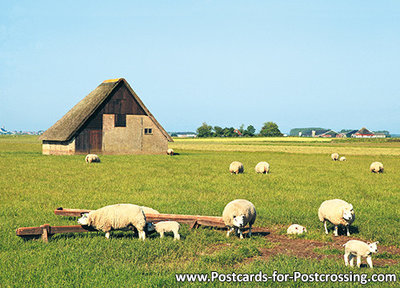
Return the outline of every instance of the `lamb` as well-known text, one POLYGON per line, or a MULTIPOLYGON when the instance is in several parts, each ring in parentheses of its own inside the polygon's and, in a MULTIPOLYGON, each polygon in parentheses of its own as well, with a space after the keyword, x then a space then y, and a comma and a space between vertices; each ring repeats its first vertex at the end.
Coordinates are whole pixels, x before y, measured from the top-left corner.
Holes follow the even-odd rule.
POLYGON ((354 259, 354 257, 357 257, 357 267, 360 268, 361 262, 361 257, 365 257, 370 268, 373 268, 372 260, 371 255, 372 253, 376 253, 378 252, 377 245, 379 242, 367 243, 357 240, 351 240, 349 241, 343 245, 345 247, 345 251, 344 258, 345 266, 348 266, 350 260, 350 267, 353 267, 354 259))
POLYGON ((384 172, 384 168, 382 163, 380 162, 373 162, 370 166, 370 171, 373 173, 382 173, 384 172))
POLYGON ((331 157, 333 161, 337 161, 339 158, 339 154, 338 153, 335 153, 331 154, 331 157))
POLYGON ((347 160, 345 156, 341 156, 343 157, 340 157, 339 161, 346 161, 347 160))
POLYGON ((164 237, 164 233, 169 232, 173 232, 174 236, 174 240, 180 240, 179 229, 180 229, 180 225, 178 222, 174 221, 162 221, 152 225, 153 226, 155 231, 160 234, 160 238, 162 238, 164 237))
POLYGON ((174 150, 170 148, 167 150, 167 155, 172 156, 174 155, 174 150))
POLYGON ((231 163, 229 167, 229 171, 232 175, 234 173, 236 174, 243 173, 244 171, 244 167, 242 163, 237 161, 235 161, 231 163))
POLYGON ((250 201, 242 199, 237 199, 232 201, 226 205, 223 211, 222 217, 225 224, 228 227, 227 238, 233 230, 237 236, 238 230, 240 235, 240 239, 243 239, 243 234, 242 229, 249 223, 249 237, 251 236, 251 232, 252 226, 256 219, 256 210, 254 205, 250 201))
POLYGON ((94 162, 97 163, 95 162, 100 162, 100 159, 98 155, 94 154, 88 154, 85 158, 86 163, 90 163, 94 162))
POLYGON ((287 230, 287 234, 302 234, 307 232, 307 229, 304 227, 300 225, 296 224, 292 224, 287 230))
POLYGON ((105 237, 109 239, 111 230, 127 230, 135 228, 138 229, 139 239, 146 240, 145 231, 147 227, 146 224, 146 218, 142 208, 136 205, 132 204, 114 204, 116 205, 111 205, 83 214, 81 218, 78 219, 78 223, 81 225, 91 226, 98 230, 105 232, 105 237))
POLYGON ((255 167, 255 169, 256 173, 260 173, 265 174, 269 173, 270 167, 270 165, 266 162, 259 162, 255 167))
POLYGON ((355 215, 352 204, 350 204, 345 201, 338 199, 334 199, 332 200, 327 200, 323 202, 319 208, 318 213, 319 220, 324 223, 325 233, 328 234, 327 225, 327 221, 331 222, 335 226, 334 235, 338 237, 338 225, 344 225, 347 230, 347 236, 350 236, 349 227, 355 219, 355 215))

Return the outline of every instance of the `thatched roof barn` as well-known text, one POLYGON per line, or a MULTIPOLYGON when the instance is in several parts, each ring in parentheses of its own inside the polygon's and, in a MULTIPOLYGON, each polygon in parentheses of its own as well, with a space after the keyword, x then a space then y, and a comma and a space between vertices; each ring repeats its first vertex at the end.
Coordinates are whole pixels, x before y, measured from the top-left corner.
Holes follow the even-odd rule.
POLYGON ((124 78, 107 80, 102 83, 45 132, 41 135, 43 154, 49 154, 66 155, 91 153, 114 154, 158 154, 165 153, 168 148, 168 142, 174 141, 157 121, 130 86, 124 78))

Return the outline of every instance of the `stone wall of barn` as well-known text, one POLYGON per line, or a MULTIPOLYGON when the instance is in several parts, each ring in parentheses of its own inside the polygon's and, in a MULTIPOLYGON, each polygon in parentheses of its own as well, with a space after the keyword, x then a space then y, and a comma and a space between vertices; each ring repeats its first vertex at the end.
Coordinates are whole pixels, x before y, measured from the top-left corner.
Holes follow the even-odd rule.
POLYGON ((102 152, 105 154, 164 154, 168 148, 168 141, 162 133, 148 116, 142 115, 126 115, 126 127, 115 127, 115 114, 103 114, 103 125, 102 152))
POLYGON ((42 153, 46 155, 71 155, 75 154, 75 139, 72 140, 68 142, 66 141, 48 141, 44 140, 42 146, 42 153))

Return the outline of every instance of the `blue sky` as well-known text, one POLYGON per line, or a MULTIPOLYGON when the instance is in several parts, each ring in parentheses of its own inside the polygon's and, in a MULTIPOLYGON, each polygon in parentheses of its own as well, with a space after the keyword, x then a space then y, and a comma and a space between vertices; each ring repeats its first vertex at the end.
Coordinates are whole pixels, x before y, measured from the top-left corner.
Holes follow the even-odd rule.
POLYGON ((400 134, 399 120, 400 102, 400 1, 208 1, 40 1, 0 1, 0 125, 5 125, 8 130, 32 130, 47 129, 105 79, 124 77, 167 131, 194 131, 204 121, 211 125, 239 127, 242 123, 246 126, 252 124, 259 130, 264 122, 274 120, 285 133, 292 128, 316 126, 335 129, 367 127, 372 130, 386 130, 400 134))

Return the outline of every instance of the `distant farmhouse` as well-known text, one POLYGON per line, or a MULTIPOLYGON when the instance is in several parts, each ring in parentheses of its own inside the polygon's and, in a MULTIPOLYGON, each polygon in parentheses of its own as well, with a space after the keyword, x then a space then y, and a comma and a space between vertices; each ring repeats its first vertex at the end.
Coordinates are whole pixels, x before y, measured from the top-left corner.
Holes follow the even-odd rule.
POLYGON ((170 136, 157 121, 132 89, 124 78, 105 80, 94 90, 76 105, 40 137, 42 141, 42 154, 67 155, 93 153, 112 154, 158 154, 165 153, 168 148, 168 142, 174 142, 170 136))
POLYGON ((308 137, 332 138, 385 138, 389 136, 389 132, 385 131, 387 133, 381 132, 373 132, 364 127, 358 130, 350 130, 346 132, 339 133, 335 131, 327 129, 321 128, 295 128, 291 130, 290 134, 291 136, 308 137))

